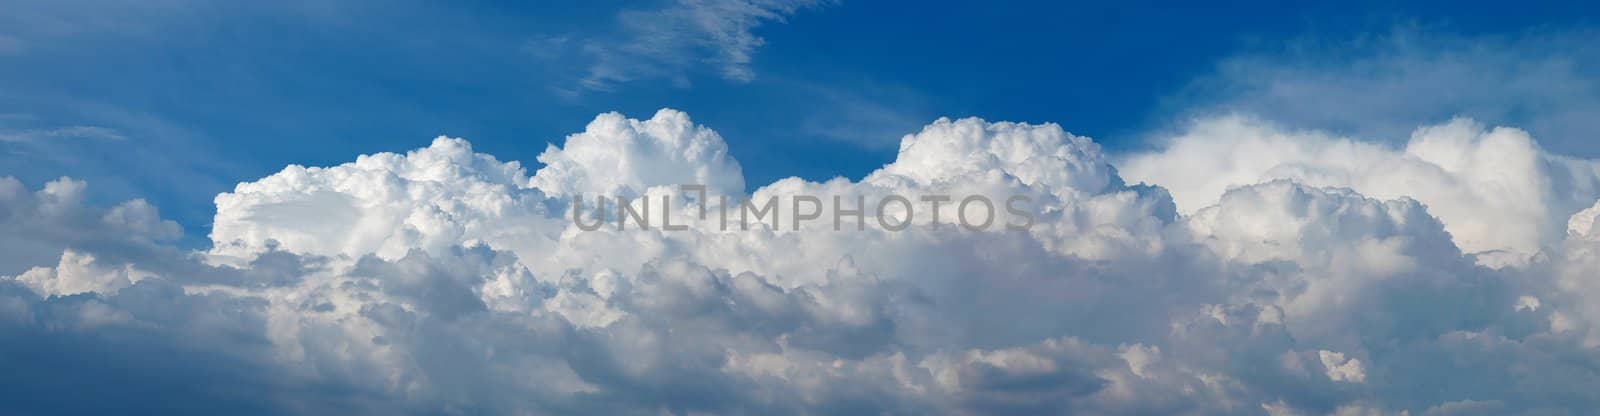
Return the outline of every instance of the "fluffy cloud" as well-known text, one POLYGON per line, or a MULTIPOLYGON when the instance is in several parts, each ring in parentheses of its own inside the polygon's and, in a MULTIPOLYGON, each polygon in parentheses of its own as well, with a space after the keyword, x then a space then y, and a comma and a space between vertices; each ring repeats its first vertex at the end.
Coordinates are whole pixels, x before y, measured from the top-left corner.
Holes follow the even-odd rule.
POLYGON ((1600 228, 1596 227, 1597 220, 1600 220, 1600 201, 1597 204, 1575 214, 1570 217, 1567 229, 1569 238, 1586 239, 1593 239, 1600 238, 1600 228))
POLYGON ((400 257, 413 248, 443 249, 469 241, 492 239, 529 240, 543 237, 536 228, 549 213, 543 195, 528 187, 529 178, 518 162, 501 162, 490 156, 474 153, 465 140, 440 137, 427 147, 403 155, 388 153, 363 155, 354 162, 328 168, 292 166, 258 181, 239 184, 234 191, 216 196, 218 211, 211 233, 214 255, 243 255, 271 247, 303 254, 400 257))
POLYGON ((0 180, 0 213, 78 212, 58 220, 0 222, 16 244, 40 247, 0 284, 0 334, 8 357, 0 369, 37 381, 7 392, 4 401, 23 414, 93 411, 102 406, 169 412, 233 409, 263 413, 622 414, 754 413, 1155 414, 1452 414, 1476 412, 1581 412, 1594 408, 1600 303, 1590 277, 1600 266, 1594 199, 1577 203, 1592 186, 1592 164, 1543 153, 1524 133, 1459 122, 1422 129, 1404 151, 1233 119, 1201 125, 1255 135, 1197 134, 1122 165, 1131 176, 1163 186, 1131 185, 1093 142, 1054 125, 941 119, 903 138, 897 159, 858 181, 785 179, 745 192, 743 177, 718 134, 665 109, 646 121, 606 113, 541 156, 536 172, 474 152, 465 140, 444 138, 405 154, 374 154, 334 167, 291 167, 218 196, 210 249, 187 253, 161 245, 178 231, 141 201, 101 211, 81 204, 82 183, 62 179, 33 192, 0 180), (895 196, 941 195, 1028 196, 1035 225, 1024 230, 960 227, 955 206, 895 213, 913 225, 897 232, 870 218, 835 231, 828 220, 789 228, 796 195, 820 196, 820 213, 895 196), (611 227, 582 231, 569 211, 578 195, 651 198, 647 217, 689 226, 683 231, 611 227), (679 183, 706 183, 713 214, 739 198, 777 198, 783 214, 745 229, 698 216, 694 193, 681 193, 679 183), (142 396, 95 388, 66 398, 70 380, 51 370, 80 361, 140 381, 142 396), (1483 249, 1517 252, 1519 260, 1493 268, 1480 265, 1483 249), (1244 147, 1265 161, 1222 159, 1244 147))
POLYGON ((13 275, 38 266, 54 265, 64 249, 75 247, 95 250, 100 256, 145 257, 148 251, 160 249, 159 245, 182 237, 181 227, 174 222, 160 218, 158 210, 143 200, 131 200, 108 209, 84 205, 88 185, 84 182, 64 177, 46 183, 39 190, 29 191, 14 177, 0 177, 0 228, 6 231, 0 234, 0 275, 13 275))
POLYGON ((551 147, 537 158, 544 166, 537 171, 530 185, 556 196, 571 196, 583 193, 612 196, 640 194, 651 186, 687 184, 701 184, 707 186, 709 191, 721 194, 735 194, 743 191, 745 185, 739 164, 728 155, 726 144, 716 132, 692 123, 687 114, 664 108, 648 120, 633 120, 616 113, 603 114, 590 123, 583 132, 568 137, 561 148, 551 147))
POLYGON ((1467 118, 1417 129, 1403 148, 1339 137, 1316 131, 1295 131, 1244 116, 1199 119, 1167 141, 1160 151, 1130 156, 1120 165, 1129 179, 1157 184, 1170 190, 1181 211, 1192 212, 1215 203, 1228 188, 1285 178, 1302 184, 1350 188, 1365 195, 1380 198, 1413 198, 1427 205, 1429 212, 1441 219, 1459 247, 1471 253, 1483 253, 1488 263, 1519 262, 1566 237, 1567 217, 1600 199, 1600 163, 1551 154, 1542 150, 1525 132, 1510 128, 1487 128, 1467 118))

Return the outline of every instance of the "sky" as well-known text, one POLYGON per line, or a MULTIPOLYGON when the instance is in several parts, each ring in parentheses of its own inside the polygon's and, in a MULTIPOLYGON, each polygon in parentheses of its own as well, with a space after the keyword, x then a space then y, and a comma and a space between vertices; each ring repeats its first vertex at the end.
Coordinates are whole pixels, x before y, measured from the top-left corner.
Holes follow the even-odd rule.
MULTIPOLYGON (((1469 50, 1486 41, 1514 49, 1529 38, 1566 36, 1573 49, 1530 51, 1542 58, 1578 59, 1572 78, 1594 73, 1595 54, 1584 31, 1591 19, 1564 4, 1528 4, 1508 9, 1491 2, 1395 5, 1379 2, 1301 7, 1269 2, 1241 2, 1228 7, 1200 8, 1151 3, 1093 5, 1068 2, 993 7, 963 2, 927 2, 914 7, 863 2, 801 2, 721 21, 698 22, 670 3, 544 2, 534 5, 482 1, 448 6, 429 3, 290 2, 256 5, 169 1, 132 5, 12 0, 0 20, 0 134, 6 134, 5 173, 36 185, 63 175, 92 179, 110 198, 150 197, 189 229, 204 230, 212 213, 211 196, 288 164, 327 165, 364 153, 412 149, 439 135, 468 138, 486 152, 525 163, 599 112, 645 115, 660 108, 681 109, 724 134, 754 184, 795 175, 806 179, 858 178, 892 159, 900 136, 940 116, 1062 123, 1114 150, 1139 149, 1156 133, 1196 112, 1235 102, 1249 112, 1281 111, 1316 127, 1402 139, 1414 125, 1475 111, 1485 122, 1520 124, 1537 132, 1590 127, 1585 120, 1515 123, 1535 116, 1482 103, 1430 102, 1407 114, 1384 114, 1396 128, 1361 131, 1348 119, 1373 117, 1304 105, 1275 109, 1272 93, 1244 71, 1338 71, 1347 59, 1402 60, 1436 47, 1469 50)), ((1437 88, 1507 89, 1462 75, 1437 88)), ((1585 79, 1579 91, 1561 91, 1561 99, 1593 105, 1596 93, 1585 79)), ((1331 94, 1324 101, 1358 100, 1331 94)), ((1574 145, 1570 153, 1595 156, 1574 145)))
POLYGON ((1600 406, 1600 287, 1600 141, 1600 14, 1587 2, 1351 2, 1310 5, 1247 1, 1198 6, 1157 2, 1115 4, 743 0, 471 2, 0 1, 0 358, 0 372, 16 378, 0 396, 0 414, 130 414, 1144 414, 1389 415, 1582 414, 1600 406), (578 228, 580 196, 687 197, 678 184, 703 183, 713 195, 784 201, 818 195, 822 212, 842 208, 830 195, 880 201, 887 195, 1026 196, 1031 223, 1023 230, 936 224, 951 208, 903 213, 910 229, 785 229, 791 210, 750 230, 715 229, 680 200, 642 209, 650 219, 687 222, 688 231, 578 228))

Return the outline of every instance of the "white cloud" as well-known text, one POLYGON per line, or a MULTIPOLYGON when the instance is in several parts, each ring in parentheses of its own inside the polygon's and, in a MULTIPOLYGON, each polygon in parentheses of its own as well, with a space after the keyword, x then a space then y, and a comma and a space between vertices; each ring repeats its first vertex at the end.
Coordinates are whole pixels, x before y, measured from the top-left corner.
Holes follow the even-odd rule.
POLYGON ((1326 374, 1331 380, 1355 383, 1365 382, 1365 373, 1360 360, 1356 358, 1347 358, 1344 354, 1326 350, 1319 350, 1318 356, 1327 373, 1326 374))
POLYGON ((31 288, 41 296, 51 296, 70 295, 89 292, 107 294, 113 294, 151 275, 135 269, 130 265, 115 269, 109 269, 96 264, 92 256, 68 249, 62 253, 59 264, 54 267, 36 267, 16 276, 16 280, 31 288))
POLYGON ((519 240, 536 240, 544 237, 537 228, 548 213, 539 192, 526 188, 529 179, 518 162, 501 162, 487 155, 474 153, 466 140, 438 137, 429 146, 403 155, 388 153, 361 156, 354 162, 328 168, 292 166, 259 181, 239 184, 233 191, 216 196, 218 213, 212 227, 213 254, 226 255, 253 252, 274 246, 301 254, 360 256, 367 253, 395 259, 414 247, 441 250, 464 242, 502 237, 519 240))
MULTIPOLYGON (((1211 414, 1375 414, 1537 410, 1579 412, 1596 407, 1593 322, 1600 322, 1592 276, 1600 248, 1573 218, 1547 207, 1521 212, 1495 205, 1488 191, 1555 177, 1552 159, 1519 133, 1458 123, 1422 130, 1413 153, 1308 134, 1250 148, 1263 157, 1302 158, 1295 145, 1365 155, 1331 162, 1359 173, 1357 159, 1435 172, 1450 199, 1371 195, 1360 189, 1242 174, 1232 190, 1208 181, 1181 182, 1172 189, 1127 184, 1094 142, 1053 125, 941 119, 904 138, 896 160, 862 179, 812 182, 791 178, 758 187, 752 197, 960 194, 1033 196, 1037 225, 1027 231, 975 230, 931 223, 932 212, 914 213, 915 227, 893 233, 869 220, 863 230, 720 229, 675 206, 688 231, 577 229, 566 215, 571 195, 616 192, 657 197, 677 194, 676 183, 705 180, 717 191, 743 195, 744 181, 720 136, 666 109, 645 121, 607 113, 543 154, 538 172, 473 151, 465 140, 442 138, 407 154, 374 154, 334 167, 292 167, 219 196, 209 252, 105 250, 82 239, 44 244, 28 270, 0 280, 2 353, 35 356, 39 365, 4 368, 42 382, 11 389, 38 399, 16 405, 22 413, 60 413, 84 405, 48 394, 54 364, 95 358, 106 368, 126 369, 155 392, 184 391, 189 404, 260 408, 272 413, 615 414, 700 413, 1211 414), (1535 256, 1501 269, 1480 267, 1462 249, 1449 217, 1435 219, 1435 210, 1454 203, 1476 205, 1453 218, 1495 217, 1505 231, 1534 220, 1535 256), (242 385, 250 394, 186 386, 242 385)), ((0 212, 84 212, 56 226, 89 236, 127 230, 163 236, 160 217, 142 202, 111 209, 84 207, 82 182, 63 180, 31 193, 15 182, 0 182, 0 212)), ((1229 166, 1200 151, 1184 161, 1201 167, 1229 166)), ((40 234, 25 221, 5 221, 5 231, 40 234)), ((153 403, 130 399, 122 408, 153 409, 153 403)))
POLYGON ((1600 220, 1600 201, 1597 201, 1596 205, 1592 206, 1572 215, 1569 220, 1567 229, 1569 237, 1576 237, 1582 239, 1595 239, 1600 238, 1600 228, 1596 227, 1597 220, 1600 220))
POLYGON ((562 148, 550 147, 537 158, 545 166, 539 169, 531 180, 533 186, 551 195, 568 196, 583 194, 612 196, 641 194, 651 186, 690 184, 705 184, 710 192, 727 196, 744 192, 744 182, 740 164, 727 154, 726 144, 716 132, 693 123, 686 113, 664 108, 648 120, 633 120, 616 113, 602 114, 589 124, 583 132, 568 137, 562 148))
POLYGON ((1446 123, 1418 128, 1402 148, 1340 137, 1317 131, 1295 131, 1248 116, 1198 119, 1164 142, 1160 150, 1128 157, 1120 166, 1128 178, 1169 188, 1181 211, 1192 212, 1214 203, 1229 188, 1282 178, 1316 186, 1346 187, 1375 198, 1415 198, 1444 222, 1457 245, 1469 252, 1506 251, 1519 261, 1565 238, 1566 218, 1600 198, 1600 163, 1547 153, 1525 132, 1511 128, 1488 128, 1469 119, 1456 119, 1446 123))

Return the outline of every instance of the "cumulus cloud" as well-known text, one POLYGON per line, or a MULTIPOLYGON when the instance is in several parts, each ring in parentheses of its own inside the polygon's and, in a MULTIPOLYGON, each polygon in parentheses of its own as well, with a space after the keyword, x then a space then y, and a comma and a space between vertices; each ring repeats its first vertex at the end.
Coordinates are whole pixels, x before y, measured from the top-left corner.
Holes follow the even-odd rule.
POLYGON ((1567 218, 1600 198, 1600 162, 1561 156, 1544 151, 1525 131, 1503 127, 1489 128, 1468 118, 1417 128, 1402 148, 1338 136, 1319 131, 1297 131, 1252 117, 1236 116, 1197 119, 1164 142, 1158 151, 1128 156, 1120 165, 1131 180, 1158 184, 1170 190, 1181 211, 1192 212, 1216 202, 1227 189, 1281 178, 1316 186, 1345 187, 1376 198, 1413 198, 1427 205, 1429 212, 1441 219, 1459 247, 1471 253, 1484 253, 1487 262, 1520 261, 1566 238, 1567 218))
POLYGON ((1569 219, 1567 228, 1569 237, 1581 239, 1594 239, 1600 236, 1600 228, 1596 227, 1597 220, 1600 220, 1600 201, 1597 204, 1572 215, 1569 219))
POLYGON ((218 212, 212 227, 213 253, 220 255, 252 252, 276 246, 290 252, 325 255, 342 254, 353 256, 372 254, 394 259, 414 248, 443 249, 469 241, 498 238, 539 239, 538 227, 548 211, 541 193, 528 187, 529 177, 518 162, 500 162, 491 156, 474 153, 466 140, 438 137, 430 146, 403 154, 384 153, 361 156, 354 162, 328 168, 292 166, 258 181, 239 184, 233 191, 216 196, 218 212))
POLYGON ((16 276, 15 280, 33 290, 41 296, 70 295, 85 293, 97 293, 112 294, 141 280, 150 277, 149 273, 134 269, 132 265, 125 265, 120 268, 112 269, 96 264, 93 256, 76 252, 70 249, 63 252, 58 265, 54 267, 36 267, 16 276))
POLYGON ((84 204, 88 187, 86 182, 64 177, 44 183, 39 189, 31 191, 13 177, 0 177, 0 225, 6 232, 0 234, 0 275, 13 275, 37 266, 54 265, 65 249, 76 247, 92 250, 102 256, 137 258, 162 249, 162 245, 181 237, 182 231, 178 224, 161 218, 157 209, 143 200, 131 200, 110 208, 97 207, 84 204))
POLYGON ((1600 268, 1592 199, 1576 206, 1585 162, 1546 154, 1524 133, 1460 122, 1423 129, 1405 150, 1233 121, 1223 127, 1268 131, 1237 145, 1215 139, 1184 157, 1175 149, 1116 167, 1093 141, 1048 124, 941 119, 902 139, 896 160, 859 180, 780 180, 749 191, 720 136, 677 111, 663 110, 645 121, 607 113, 540 156, 536 171, 474 151, 466 140, 442 138, 406 154, 380 153, 334 167, 291 167, 218 196, 211 248, 201 252, 156 249, 176 232, 143 202, 104 209, 83 206, 82 183, 63 179, 31 192, 14 182, 0 182, 2 212, 82 211, 43 228, 120 243, 48 239, 28 220, 0 223, 51 253, 0 280, 1 338, 11 374, 47 373, 66 363, 87 362, 143 382, 147 396, 91 388, 92 403, 51 392, 70 383, 56 372, 3 394, 22 413, 89 411, 100 405, 173 412, 240 408, 264 413, 619 414, 932 414, 1459 414, 1475 412, 1582 412, 1596 407, 1597 289, 1588 277, 1600 268), (841 231, 825 225, 791 228, 766 218, 748 230, 699 217, 682 182, 707 183, 711 211, 729 204, 714 196, 791 201, 798 195, 822 196, 823 211, 892 195, 1029 195, 1036 224, 1024 230, 961 227, 951 207, 899 213, 913 225, 899 232, 871 221, 841 231), (580 194, 654 198, 648 216, 690 226, 687 230, 578 228, 569 209, 580 194), (1261 168, 1219 158, 1206 146, 1248 146, 1278 162, 1261 168), (1196 167, 1143 184, 1129 184, 1142 164, 1196 167), (1522 261, 1486 268, 1476 251, 1483 247, 1525 253, 1522 261), (1430 182, 1385 188, 1384 171, 1403 170, 1430 182), (1499 189, 1544 204, 1531 210, 1501 202, 1499 189), (108 352, 94 348, 110 343, 132 347, 108 352), (123 247, 157 247, 129 256, 123 247))
POLYGON ((588 125, 584 132, 567 137, 564 146, 559 148, 552 146, 537 158, 543 165, 531 180, 531 185, 553 195, 572 196, 586 192, 612 196, 641 194, 651 186, 687 184, 707 185, 708 191, 726 195, 744 192, 743 175, 738 162, 728 155, 726 144, 716 132, 693 123, 686 113, 664 108, 648 120, 633 120, 616 113, 603 114, 588 125))

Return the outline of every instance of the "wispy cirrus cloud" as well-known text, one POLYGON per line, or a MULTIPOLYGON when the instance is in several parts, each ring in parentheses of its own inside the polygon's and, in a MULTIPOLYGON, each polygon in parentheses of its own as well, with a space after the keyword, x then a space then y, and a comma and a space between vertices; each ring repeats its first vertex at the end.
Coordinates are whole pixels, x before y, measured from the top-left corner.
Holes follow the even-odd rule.
POLYGON ((82 139, 124 141, 128 138, 116 129, 98 126, 74 125, 58 127, 37 129, 9 130, 0 130, 0 142, 25 143, 33 143, 52 140, 69 139, 82 139))
POLYGON ((751 67, 755 52, 766 42, 754 30, 770 22, 783 22, 802 9, 818 7, 833 3, 829 0, 679 0, 655 9, 634 9, 619 11, 615 17, 616 26, 604 32, 587 36, 561 35, 536 37, 529 40, 524 50, 539 58, 574 57, 588 62, 572 87, 562 86, 556 89, 569 94, 578 94, 584 91, 608 91, 623 83, 648 80, 666 80, 680 86, 688 86, 692 75, 706 70, 727 81, 740 83, 753 81, 757 75, 751 67))
POLYGON ((1538 137, 1543 145, 1567 154, 1589 157, 1600 156, 1600 148, 1592 145, 1594 132, 1600 131, 1600 121, 1591 116, 1600 109, 1600 39, 1600 32, 1589 30, 1533 30, 1507 35, 1466 35, 1441 27, 1414 24, 1397 26, 1384 33, 1347 38, 1305 37, 1235 55, 1219 62, 1214 73, 1201 77, 1170 99, 1164 113, 1204 117, 1229 113, 1245 113, 1272 121, 1395 143, 1401 143, 1417 125, 1441 122, 1457 116, 1521 127, 1538 137))

